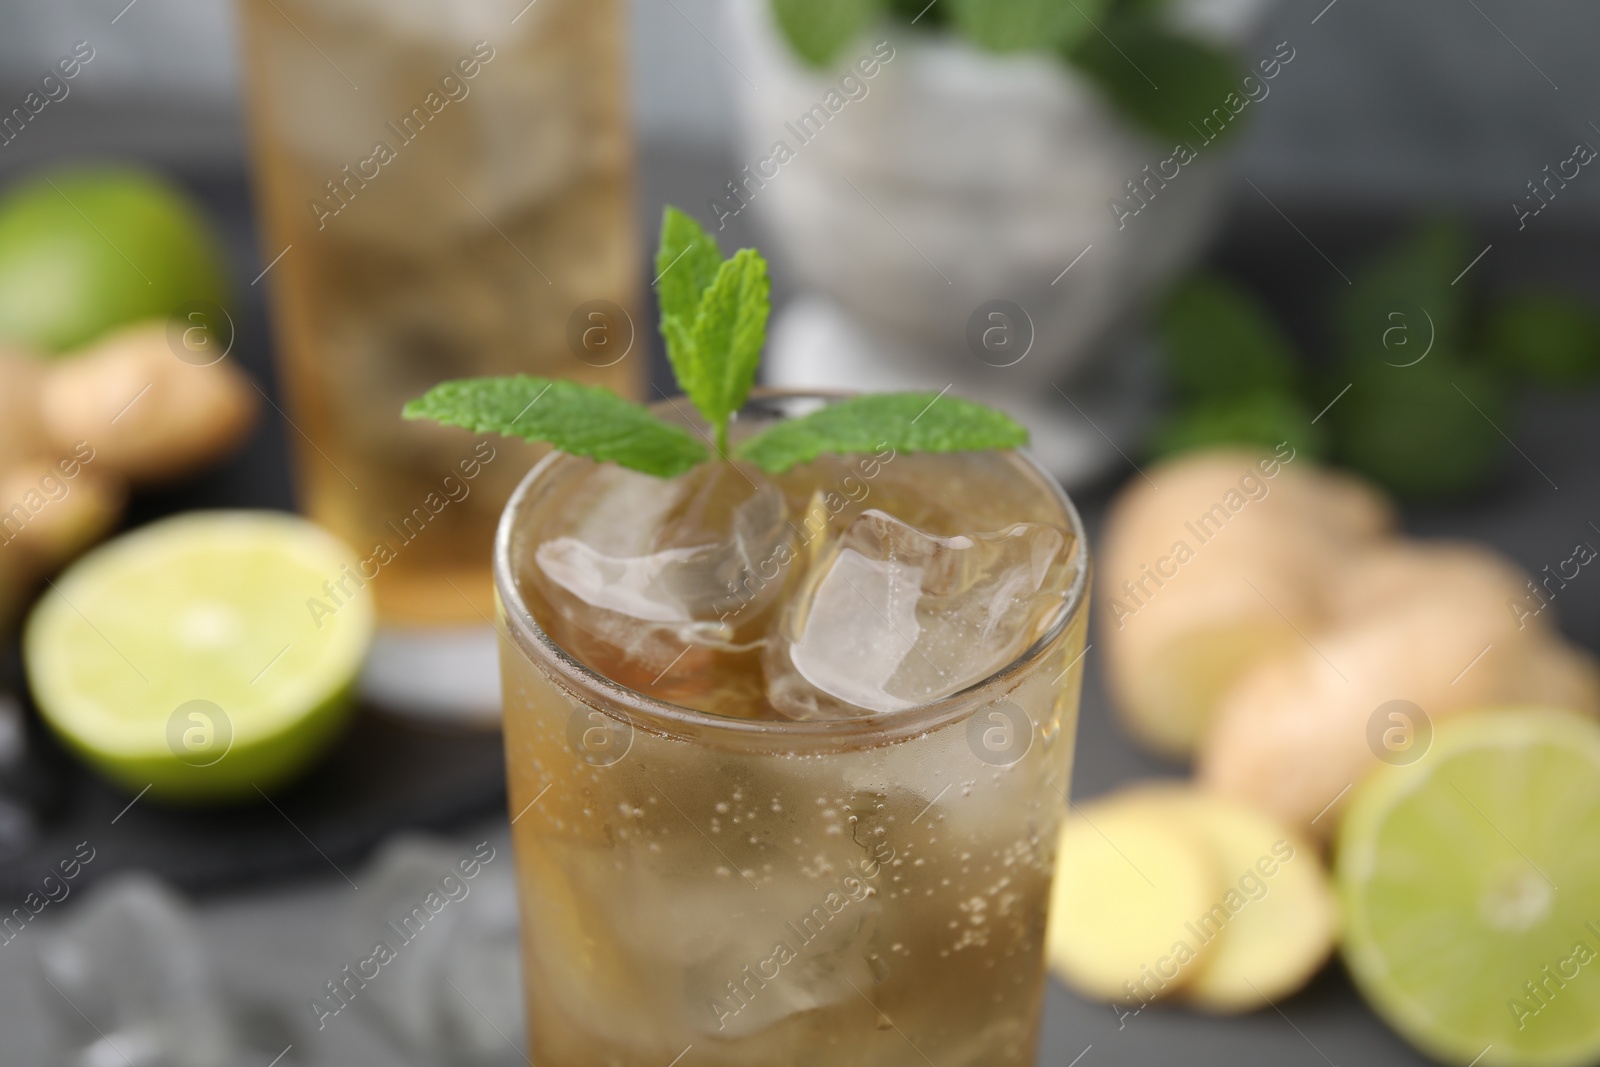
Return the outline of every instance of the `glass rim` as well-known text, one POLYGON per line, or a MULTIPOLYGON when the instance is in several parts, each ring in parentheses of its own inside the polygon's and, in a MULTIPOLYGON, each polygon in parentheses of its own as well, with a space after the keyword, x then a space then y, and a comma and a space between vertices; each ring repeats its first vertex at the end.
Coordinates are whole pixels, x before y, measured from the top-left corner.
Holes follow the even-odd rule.
MULTIPOLYGON (((984 704, 986 696, 1008 690, 1007 683, 1042 658, 1085 609, 1092 570, 1086 533, 1076 506, 1060 484, 1026 449, 1011 450, 1054 495, 1074 538, 1074 574, 1057 618, 1050 628, 1010 662, 976 682, 942 698, 890 713, 864 711, 861 715, 835 719, 742 719, 703 711, 655 698, 619 683, 579 661, 551 638, 532 615, 519 589, 511 558, 517 517, 557 463, 576 458, 554 449, 539 460, 520 481, 500 516, 493 549, 493 580, 508 631, 504 635, 542 673, 555 675, 561 688, 634 726, 681 739, 696 739, 710 733, 751 742, 825 742, 824 748, 882 744, 927 732, 957 720, 984 704)), ((760 388, 753 390, 744 410, 768 401, 838 400, 853 394, 842 391, 760 388)), ((664 399, 651 407, 678 406, 664 399)))

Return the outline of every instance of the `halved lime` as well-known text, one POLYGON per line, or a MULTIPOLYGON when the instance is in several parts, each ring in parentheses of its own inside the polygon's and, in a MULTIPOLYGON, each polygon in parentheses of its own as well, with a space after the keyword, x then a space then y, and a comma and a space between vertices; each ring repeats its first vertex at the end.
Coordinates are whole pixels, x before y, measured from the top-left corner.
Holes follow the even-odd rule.
POLYGON ((1359 786, 1340 830, 1337 874, 1347 913, 1343 952, 1349 969, 1371 1005, 1408 1040, 1446 1064, 1582 1066, 1600 1061, 1600 726, 1568 713, 1536 709, 1509 709, 1463 717, 1439 726, 1431 751, 1414 765, 1381 768, 1359 786))
POLYGON ((362 591, 355 555, 338 539, 303 519, 276 512, 200 512, 152 523, 89 553, 53 583, 29 618, 23 640, 29 682, 44 718, 65 742, 108 778, 134 791, 150 787, 152 796, 198 800, 251 796, 286 780, 326 748, 341 728, 374 625, 370 593, 362 591))

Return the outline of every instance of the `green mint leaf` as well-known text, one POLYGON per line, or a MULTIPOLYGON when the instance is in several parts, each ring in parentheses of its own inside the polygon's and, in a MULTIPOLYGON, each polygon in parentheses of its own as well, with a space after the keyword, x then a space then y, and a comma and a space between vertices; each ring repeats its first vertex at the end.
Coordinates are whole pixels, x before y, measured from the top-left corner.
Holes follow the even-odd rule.
POLYGON ((1164 457, 1201 448, 1224 445, 1250 445, 1270 450, 1286 440, 1301 455, 1320 457, 1328 452, 1325 428, 1312 422, 1313 414, 1300 400, 1287 393, 1266 389, 1242 394, 1205 397, 1166 416, 1151 435, 1149 449, 1153 456, 1164 457))
POLYGON ((656 257, 657 295, 663 320, 674 315, 692 321, 702 295, 714 279, 723 260, 715 240, 693 218, 676 207, 668 206, 664 211, 658 252, 656 257))
POLYGON ((664 478, 680 475, 707 458, 707 451, 687 430, 664 422, 642 406, 624 400, 603 387, 583 385, 570 381, 519 375, 458 380, 442 383, 404 406, 404 419, 426 419, 478 433, 491 432, 549 443, 559 450, 664 478))
POLYGON ((1095 24, 1109 7, 1109 0, 958 0, 940 0, 950 8, 948 14, 958 31, 982 48, 997 53, 1068 48, 1096 33, 1095 24))
POLYGON ((770 313, 770 287, 765 260, 753 249, 742 250, 724 262, 714 240, 694 220, 676 208, 668 207, 664 216, 660 249, 657 255, 661 330, 678 385, 716 431, 718 449, 726 454, 728 421, 744 402, 753 383, 765 341, 767 319, 770 313))
POLYGON ((1469 295, 1465 286, 1453 284, 1474 254, 1467 235, 1457 223, 1440 220, 1429 223, 1391 247, 1357 273, 1343 294, 1339 326, 1344 358, 1349 365, 1360 363, 1403 365, 1418 359, 1433 345, 1442 351, 1463 351, 1468 347, 1465 332, 1469 295))
POLYGON ((1124 117, 1153 135, 1182 142, 1195 152, 1203 151, 1206 143, 1227 138, 1242 123, 1248 100, 1240 93, 1244 70, 1232 56, 1217 47, 1166 30, 1151 16, 1132 13, 1105 26, 1105 34, 1093 33, 1068 52, 1067 59, 1102 90, 1124 117), (1231 96, 1237 109, 1228 105, 1231 96))
POLYGON ((1492 359, 1507 373, 1557 388, 1587 385, 1600 375, 1600 319, 1585 301, 1559 292, 1525 292, 1511 296, 1493 308, 1486 326, 1486 347, 1492 359))
POLYGON ((1179 284, 1164 301, 1157 322, 1168 380, 1176 393, 1185 398, 1223 398, 1266 389, 1292 394, 1299 382, 1300 368, 1295 350, 1259 300, 1237 284, 1214 275, 1198 275, 1179 284))
POLYGON ((1029 440, 1026 429, 1006 414, 961 398, 931 393, 913 392, 863 395, 837 402, 806 416, 782 422, 743 442, 736 450, 736 456, 754 463, 768 474, 778 474, 826 453, 853 454, 878 452, 886 447, 905 452, 953 452, 1019 448, 1029 440))
POLYGON ((727 424, 734 413, 742 406, 752 386, 765 341, 767 319, 770 312, 769 283, 765 261, 753 249, 744 249, 720 265, 714 280, 702 296, 692 326, 673 316, 663 324, 669 346, 676 340, 686 357, 673 363, 679 385, 716 432, 718 450, 727 453, 727 424))
MULTIPOLYGON (((1481 361, 1438 347, 1425 359, 1408 368, 1366 362, 1350 371, 1350 392, 1329 410, 1339 460, 1403 498, 1417 500, 1459 499, 1487 486, 1507 458, 1509 449, 1496 427, 1507 425, 1514 394, 1501 374, 1481 361)), ((1326 389, 1330 399, 1340 385, 1326 389)))
POLYGON ((860 35, 882 9, 882 0, 772 0, 772 10, 778 25, 795 53, 811 67, 826 67, 836 59, 844 47, 860 35))
POLYGON ((914 24, 917 29, 931 31, 942 28, 947 24, 947 5, 929 0, 888 0, 889 11, 896 16, 914 24))

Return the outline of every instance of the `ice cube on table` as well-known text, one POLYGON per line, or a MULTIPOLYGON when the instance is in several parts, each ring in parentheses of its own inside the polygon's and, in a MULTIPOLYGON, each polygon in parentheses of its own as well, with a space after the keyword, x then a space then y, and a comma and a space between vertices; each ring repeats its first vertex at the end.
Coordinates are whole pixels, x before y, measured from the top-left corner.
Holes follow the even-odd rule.
POLYGON ((998 532, 943 537, 931 535, 879 510, 867 510, 822 555, 785 608, 763 656, 769 702, 783 714, 800 720, 897 711, 944 697, 972 685, 1008 664, 1047 630, 1065 606, 1073 559, 1071 534, 1056 525, 1034 522, 1014 524, 998 532))
POLYGON ((401 1047, 427 1053, 428 1062, 504 1067, 522 1063, 523 1012, 515 880, 507 848, 498 847, 495 860, 481 864, 471 879, 462 876, 459 865, 464 858, 483 855, 469 846, 408 837, 390 841, 359 881, 364 891, 354 900, 351 952, 372 952, 374 937, 389 943, 396 954, 355 999, 401 1047))
POLYGON ((116 1064, 144 1067, 222 1067, 243 1062, 243 1052, 208 963, 201 935, 188 905, 149 875, 129 874, 104 883, 60 925, 40 937, 37 947, 42 1003, 46 1006, 58 1043, 54 1062, 82 1067, 116 1064))
POLYGON ((590 660, 596 641, 625 659, 648 674, 661 670, 692 645, 734 652, 761 639, 765 616, 776 603, 790 569, 794 536, 780 488, 753 468, 721 463, 701 465, 679 478, 666 481, 616 467, 597 467, 569 509, 581 516, 570 530, 537 546, 535 579, 562 626, 552 636, 581 659, 590 660))

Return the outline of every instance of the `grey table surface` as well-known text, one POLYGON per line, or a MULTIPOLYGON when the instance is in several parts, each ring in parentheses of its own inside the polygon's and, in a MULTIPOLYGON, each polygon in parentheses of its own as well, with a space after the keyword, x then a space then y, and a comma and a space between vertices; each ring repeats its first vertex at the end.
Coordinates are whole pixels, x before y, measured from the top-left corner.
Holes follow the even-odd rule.
MULTIPOLYGON (((1050 984, 1039 1063, 1056 1067, 1180 1063, 1197 1065, 1408 1065, 1425 1063, 1364 1008, 1336 961, 1303 992, 1264 1011, 1225 1020, 1164 1007, 1121 1018, 1109 1005, 1084 1001, 1054 982, 1050 984)), ((1600 468, 1594 463, 1600 432, 1600 405, 1593 396, 1540 393, 1527 397, 1510 431, 1516 446, 1496 487, 1466 506, 1407 512, 1407 532, 1423 536, 1471 537, 1500 548, 1531 572, 1569 556, 1573 543, 1594 534, 1587 523, 1600 521, 1600 468)), ((232 998, 298 1001, 346 962, 342 924, 349 921, 350 884, 330 870, 325 876, 307 877, 195 901, 195 912, 215 970, 215 982, 232 998)), ((1212 259, 1271 294, 1298 337, 1316 334, 1305 292, 1324 285, 1322 260, 1277 216, 1246 206, 1235 212, 1212 259)), ((55 994, 36 978, 28 942, 71 916, 79 901, 70 901, 14 942, 0 946, 0 1067, 41 1067, 49 1062, 41 1019, 54 1010, 45 1000, 55 994)), ((1073 793, 1088 798, 1130 779, 1184 772, 1144 755, 1118 730, 1104 692, 1102 667, 1096 649, 1088 656, 1073 793)), ((1540 245, 1524 242, 1484 266, 1493 285, 1550 276, 1577 280, 1591 293, 1597 292, 1591 234, 1560 234, 1540 245)), ((319 1032, 307 1026, 277 1067, 392 1065, 409 1061, 357 1015, 319 1032)), ((645 155, 641 219, 655 219, 663 202, 697 203, 721 183, 723 160, 657 153, 645 155)), ((1354 228, 1337 212, 1300 224, 1334 259, 1359 250, 1394 222, 1380 213, 1354 228)), ((1556 605, 1568 636, 1590 649, 1600 647, 1600 587, 1578 583, 1556 605)), ((1114 484, 1133 472, 1125 470, 1080 498, 1093 537, 1114 484)), ((506 819, 498 815, 460 830, 459 841, 505 840, 506 819)))

